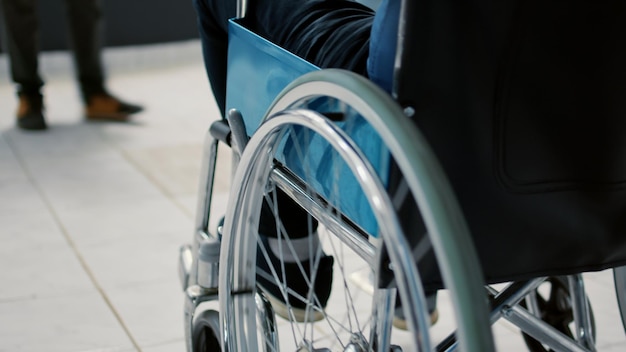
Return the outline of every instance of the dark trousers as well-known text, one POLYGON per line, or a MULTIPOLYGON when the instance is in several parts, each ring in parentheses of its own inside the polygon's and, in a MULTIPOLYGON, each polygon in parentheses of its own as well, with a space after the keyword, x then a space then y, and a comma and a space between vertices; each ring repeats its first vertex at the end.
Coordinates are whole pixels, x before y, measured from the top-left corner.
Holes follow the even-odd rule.
MULTIPOLYGON (((369 51, 369 42, 374 13, 368 8, 350 0, 254 0, 248 10, 247 23, 259 35, 322 68, 341 68, 367 75, 366 63, 369 51)), ((214 95, 223 115, 225 108, 227 50, 227 20, 236 16, 236 0, 192 0, 196 9, 206 68, 214 95)))
MULTIPOLYGON (((4 16, 6 48, 9 55, 12 79, 18 86, 18 94, 39 95, 44 83, 39 73, 38 66, 39 36, 38 15, 36 5, 37 0, 1 0, 4 16)), ((73 51, 77 77, 84 100, 92 94, 104 92, 104 77, 100 55, 101 43, 101 11, 100 0, 65 0, 67 12, 69 34, 71 47, 73 51)))

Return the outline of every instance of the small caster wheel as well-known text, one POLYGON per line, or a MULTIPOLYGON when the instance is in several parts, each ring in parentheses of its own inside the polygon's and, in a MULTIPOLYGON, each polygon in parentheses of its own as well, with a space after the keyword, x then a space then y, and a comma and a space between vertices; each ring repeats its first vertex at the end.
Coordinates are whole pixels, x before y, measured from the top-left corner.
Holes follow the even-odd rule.
POLYGON ((212 352, 221 351, 220 338, 219 313, 212 310, 204 312, 196 318, 193 324, 192 340, 193 348, 193 352, 212 352))

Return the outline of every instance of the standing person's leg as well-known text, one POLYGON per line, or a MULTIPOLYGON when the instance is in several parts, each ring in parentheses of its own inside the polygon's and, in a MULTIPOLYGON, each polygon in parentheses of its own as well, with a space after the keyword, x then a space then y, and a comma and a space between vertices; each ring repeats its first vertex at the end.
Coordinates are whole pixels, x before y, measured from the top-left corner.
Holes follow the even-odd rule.
POLYGON ((18 85, 17 90, 20 100, 17 115, 18 126, 24 129, 45 129, 46 125, 43 115, 43 102, 41 90, 44 83, 38 72, 38 61, 39 39, 36 0, 1 0, 4 16, 6 49, 9 55, 12 80, 18 85))
POLYGON ((39 40, 38 22, 36 4, 36 0, 2 0, 5 28, 6 48, 9 54, 11 73, 13 81, 18 84, 18 92, 30 95, 40 95, 40 90, 44 83, 38 72, 38 62, 39 40))
POLYGON ((142 107, 125 102, 109 94, 106 89, 104 69, 101 56, 102 42, 102 8, 100 0, 66 0, 69 32, 73 51, 77 77, 80 87, 83 101, 86 107, 86 117, 95 120, 107 120, 126 121, 129 115, 143 110, 142 107))
POLYGON ((103 67, 101 59, 102 35, 102 12, 100 0, 66 0, 68 25, 70 41, 73 52, 77 79, 80 85, 83 100, 87 102, 88 97, 94 94, 100 94, 105 92, 104 76, 103 67))

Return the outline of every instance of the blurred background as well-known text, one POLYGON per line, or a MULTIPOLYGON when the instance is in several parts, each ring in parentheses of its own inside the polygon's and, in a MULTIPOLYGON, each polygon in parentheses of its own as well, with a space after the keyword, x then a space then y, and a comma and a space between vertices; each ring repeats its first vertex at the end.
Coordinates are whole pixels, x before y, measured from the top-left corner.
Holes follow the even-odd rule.
MULTIPOLYGON (((152 352, 183 351, 183 296, 177 275, 178 247, 191 240, 201 153, 205 131, 218 114, 205 73, 191 0, 103 0, 105 41, 103 56, 109 89, 127 100, 143 105, 146 109, 127 123, 98 123, 85 121, 71 56, 67 49, 64 0, 39 0, 42 53, 40 57, 40 71, 46 83, 44 90, 48 131, 21 131, 14 126, 17 100, 10 76, 6 52, 0 52, 0 351, 115 352, 138 351, 152 352)), ((218 182, 219 192, 226 193, 229 184, 224 180, 218 182)))
MULTIPOLYGON (((101 2, 105 18, 104 34, 106 46, 119 46, 149 44, 169 42, 193 39, 197 37, 197 31, 194 11, 191 1, 161 0, 135 0, 131 1, 119 0, 107 0, 101 2)), ((41 32, 41 48, 46 51, 67 49, 66 32, 66 12, 64 0, 38 0, 38 8, 41 32)))

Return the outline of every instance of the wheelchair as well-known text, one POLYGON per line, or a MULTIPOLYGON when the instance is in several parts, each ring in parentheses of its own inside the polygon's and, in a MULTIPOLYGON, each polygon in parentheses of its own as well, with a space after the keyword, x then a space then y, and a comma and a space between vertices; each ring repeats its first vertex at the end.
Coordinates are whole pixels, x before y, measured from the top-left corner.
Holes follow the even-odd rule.
MULTIPOLYGON (((446 1, 418 2, 403 0, 395 88, 393 98, 364 78, 344 70, 320 69, 269 42, 246 29, 243 2, 229 28, 228 119, 211 124, 205 143, 196 225, 192 243, 180 247, 179 272, 185 295, 185 336, 188 351, 324 351, 495 350, 491 325, 503 318, 520 328, 530 351, 595 351, 593 312, 585 292, 582 272, 613 269, 622 322, 626 313, 626 247, 624 205, 624 166, 607 167, 626 157, 623 141, 611 159, 593 154, 614 146, 612 142, 571 153, 601 171, 580 170, 577 164, 557 168, 564 149, 577 146, 572 136, 546 156, 542 152, 559 133, 557 124, 580 113, 569 110, 562 116, 533 91, 543 86, 560 92, 551 98, 564 109, 574 108, 580 97, 582 114, 592 113, 586 101, 607 103, 605 122, 610 122, 620 104, 616 95, 605 98, 601 85, 594 85, 590 98, 562 83, 576 66, 565 65, 554 75, 539 82, 564 59, 557 54, 564 48, 545 45, 574 27, 561 17, 562 32, 544 35, 556 13, 587 14, 590 9, 572 5, 567 12, 550 5, 538 17, 524 1, 516 6, 478 2, 455 7, 446 1), (217 229, 208 229, 219 144, 232 148, 235 168, 226 213, 217 229), (456 329, 441 337, 431 334, 432 313, 427 300, 432 291, 444 296, 452 308, 456 329), (321 303, 316 285, 323 256, 332 256, 332 286, 327 304, 321 303), (286 225, 285 206, 303 211, 306 236, 292 234, 286 225), (305 273, 305 292, 295 292, 284 275, 288 264, 305 273), (274 247, 258 233, 267 217, 273 225, 274 247), (558 114, 543 137, 532 130, 550 114, 558 114), (279 292, 271 294, 259 284, 263 277, 274 281, 279 292), (539 50, 560 60, 546 63, 529 56, 539 50), (307 260, 299 260, 296 241, 308 248, 307 260), (262 269, 257 266, 258 255, 274 265, 262 269), (509 15, 485 20, 492 11, 509 15), (404 328, 393 327, 399 316, 404 328), (276 253, 275 264, 270 260, 270 249, 276 253), (541 293, 549 286, 548 298, 541 293)), ((618 132, 590 126, 576 129, 576 121, 563 134, 600 133, 613 138, 624 132, 622 121, 617 123, 618 132)), ((595 59, 571 43, 561 45, 582 55, 583 65, 595 59)), ((623 82, 609 82, 609 88, 624 87, 623 82)), ((615 50, 618 57, 626 58, 623 48, 615 50)), ((581 44, 599 45, 593 37, 581 44)))

